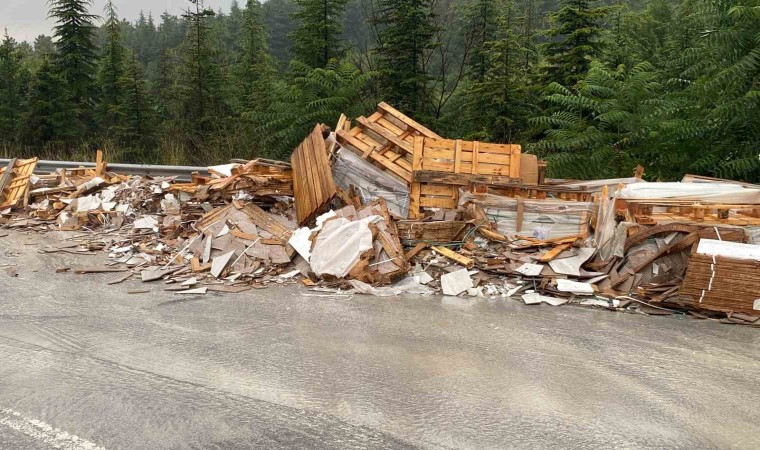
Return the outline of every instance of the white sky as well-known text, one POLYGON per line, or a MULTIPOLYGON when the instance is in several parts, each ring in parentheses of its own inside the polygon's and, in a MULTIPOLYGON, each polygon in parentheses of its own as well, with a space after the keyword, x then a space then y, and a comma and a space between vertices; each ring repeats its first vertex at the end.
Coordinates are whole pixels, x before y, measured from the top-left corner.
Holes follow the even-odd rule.
MULTIPOLYGON (((7 28, 10 35, 20 41, 25 40, 31 42, 40 34, 51 35, 51 30, 54 23, 46 17, 48 9, 46 0, 0 0, 0 34, 3 28, 7 28)), ((185 9, 193 5, 187 0, 113 0, 119 11, 119 16, 133 22, 138 18, 139 13, 142 9, 147 16, 148 12, 152 12, 157 24, 159 16, 165 11, 178 15, 185 9)), ((206 6, 215 10, 228 11, 232 0, 205 0, 206 6)), ((103 9, 106 0, 94 0, 91 12, 100 16, 103 16, 103 9)), ((242 6, 245 0, 238 0, 242 6)))

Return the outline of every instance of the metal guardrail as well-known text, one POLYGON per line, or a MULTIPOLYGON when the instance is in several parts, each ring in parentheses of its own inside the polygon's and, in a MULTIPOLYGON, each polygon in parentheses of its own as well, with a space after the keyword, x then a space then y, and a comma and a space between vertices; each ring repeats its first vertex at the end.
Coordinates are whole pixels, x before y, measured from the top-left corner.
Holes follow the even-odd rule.
MULTIPOLYGON (((178 180, 185 181, 190 181, 192 172, 197 172, 201 175, 209 175, 207 167, 191 166, 146 165, 134 164, 108 163, 107 168, 109 171, 121 174, 161 177, 177 177, 178 180)), ((74 169, 82 167, 91 168, 95 168, 95 163, 91 162, 79 162, 47 160, 38 161, 35 169, 35 173, 50 173, 59 168, 74 169)), ((0 167, 8 165, 9 159, 0 159, 0 167)))

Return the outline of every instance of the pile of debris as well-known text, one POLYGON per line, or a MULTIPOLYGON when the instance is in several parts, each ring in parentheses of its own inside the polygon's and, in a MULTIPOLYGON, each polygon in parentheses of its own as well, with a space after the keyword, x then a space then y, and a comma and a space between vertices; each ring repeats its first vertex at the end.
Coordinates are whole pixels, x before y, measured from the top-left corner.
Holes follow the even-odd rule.
POLYGON ((239 292, 273 283, 299 282, 310 287, 383 295, 410 293, 512 298, 528 304, 574 304, 655 314, 690 313, 695 317, 760 326, 760 186, 687 175, 681 183, 645 182, 640 166, 630 178, 584 181, 545 178, 546 164, 516 145, 445 139, 383 102, 374 114, 351 121, 342 115, 334 129, 319 123, 294 151, 290 162, 259 159, 208 167, 208 175, 193 173, 187 182, 174 178, 112 174, 99 151, 93 168, 59 169, 47 174, 34 174, 36 160, 11 160, 0 173, 0 226, 40 231, 67 230, 78 232, 63 244, 42 251, 80 254, 106 250, 111 261, 105 266, 73 268, 77 273, 120 272, 113 284, 135 277, 147 282, 162 280, 176 293, 239 292))

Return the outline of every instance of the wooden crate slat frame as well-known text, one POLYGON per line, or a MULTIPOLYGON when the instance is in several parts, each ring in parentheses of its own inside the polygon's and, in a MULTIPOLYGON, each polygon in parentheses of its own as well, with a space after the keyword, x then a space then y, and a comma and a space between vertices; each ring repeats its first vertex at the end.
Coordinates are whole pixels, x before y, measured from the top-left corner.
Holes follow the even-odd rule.
POLYGON ((510 184, 519 180, 521 146, 509 144, 489 144, 472 141, 453 140, 416 136, 414 137, 410 210, 410 218, 422 218, 422 208, 457 208, 460 187, 476 184, 510 184))
POLYGON ((291 161, 293 173, 293 187, 296 200, 296 213, 299 224, 303 224, 307 222, 325 207, 337 193, 329 163, 327 150, 322 133, 322 127, 319 123, 314 129, 295 150, 291 157, 291 161))
POLYGON ((24 199, 29 188, 29 184, 30 178, 37 164, 38 158, 31 158, 33 159, 21 160, 16 159, 12 168, 9 163, 7 168, 0 169, 0 180, 3 180, 4 187, 0 193, 0 209, 4 209, 17 206, 20 201, 24 199))

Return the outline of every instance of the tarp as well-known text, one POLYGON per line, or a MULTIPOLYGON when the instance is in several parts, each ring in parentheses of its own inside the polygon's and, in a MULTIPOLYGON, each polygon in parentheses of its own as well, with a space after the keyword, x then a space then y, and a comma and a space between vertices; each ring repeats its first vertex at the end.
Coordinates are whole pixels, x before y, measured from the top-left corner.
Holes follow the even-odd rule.
POLYGON ((311 254, 310 265, 315 274, 319 276, 330 275, 340 278, 345 277, 351 269, 359 260, 362 254, 373 247, 373 237, 368 224, 383 220, 380 216, 374 215, 352 222, 345 218, 338 218, 327 221, 318 235, 311 254))

